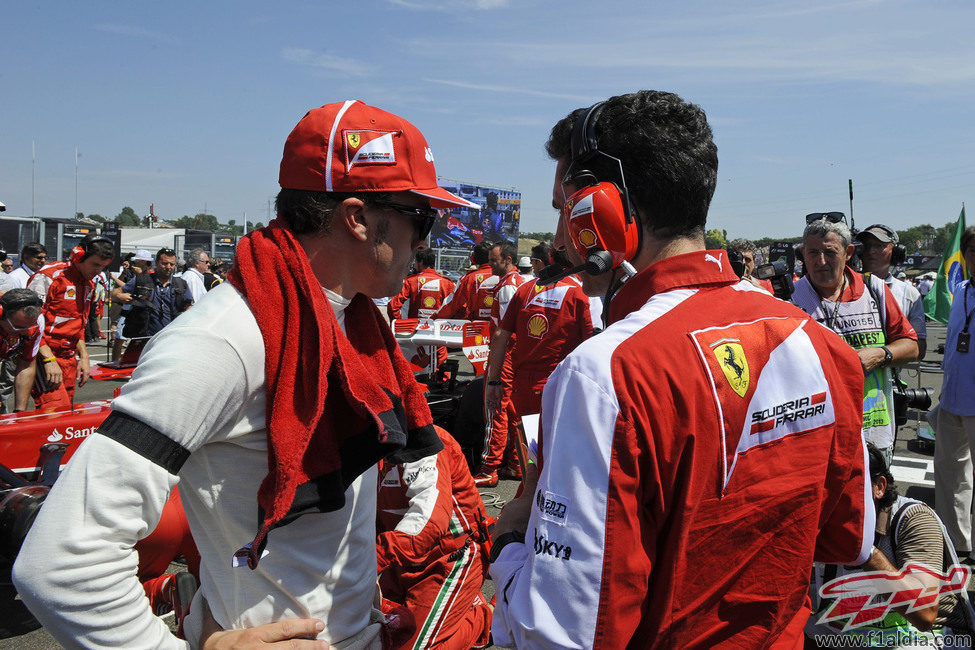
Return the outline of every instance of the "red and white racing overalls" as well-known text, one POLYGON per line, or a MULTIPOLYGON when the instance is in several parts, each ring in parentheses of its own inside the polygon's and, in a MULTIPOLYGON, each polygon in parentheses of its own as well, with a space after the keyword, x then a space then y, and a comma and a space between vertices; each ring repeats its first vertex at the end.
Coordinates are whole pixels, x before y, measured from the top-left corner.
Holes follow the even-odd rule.
POLYGON ((406 278, 401 292, 390 300, 388 307, 390 318, 433 318, 443 304, 445 299, 453 292, 455 285, 453 281, 439 274, 434 269, 427 269, 406 278))
POLYGON ((416 621, 416 633, 402 648, 436 648, 464 650, 488 645, 492 611, 481 591, 488 561, 481 545, 486 538, 484 505, 471 476, 459 445, 445 430, 435 427, 445 447, 439 454, 416 461, 397 465, 380 462, 377 531, 377 555, 382 598, 407 607, 416 621))
POLYGON ((468 273, 460 279, 453 291, 445 300, 443 305, 435 317, 439 319, 457 318, 471 320, 490 320, 492 308, 494 301, 494 291, 500 278, 494 275, 490 264, 484 264, 468 273))
POLYGON ((490 570, 498 592, 492 632, 496 646, 563 648, 801 647, 808 606, 809 573, 814 560, 861 565, 870 554, 875 518, 860 429, 862 373, 858 356, 844 341, 794 307, 737 278, 724 251, 712 250, 667 257, 634 275, 613 297, 606 330, 579 345, 551 374, 543 394, 542 420, 544 456, 523 543, 505 544, 490 570))
MULTIPOLYGON (((506 353, 501 371, 502 393, 501 406, 492 414, 487 414, 491 419, 490 429, 486 431, 482 459, 482 469, 489 471, 501 465, 508 442, 508 434, 509 422, 515 418, 511 398, 511 392, 514 373, 510 353, 506 353)), ((491 328, 492 334, 498 327, 501 320, 518 288, 526 282, 515 266, 500 279, 496 287, 491 316, 491 328)), ((513 448, 509 452, 510 467, 514 467, 513 448)))
POLYGON ((589 299, 584 293, 577 278, 571 276, 545 288, 533 280, 520 286, 501 320, 500 329, 513 334, 513 344, 509 349, 514 375, 511 390, 511 401, 516 416, 540 413, 542 390, 551 372, 574 348, 593 334, 593 321, 589 299))
POLYGON ((70 407, 73 401, 77 374, 77 345, 84 337, 84 331, 95 289, 93 281, 85 279, 75 265, 69 262, 60 262, 44 266, 29 279, 27 288, 38 290, 46 285, 47 289, 43 309, 45 324, 42 342, 51 348, 63 373, 61 385, 53 391, 42 393, 35 389, 33 393, 36 408, 55 407, 59 408, 70 407))

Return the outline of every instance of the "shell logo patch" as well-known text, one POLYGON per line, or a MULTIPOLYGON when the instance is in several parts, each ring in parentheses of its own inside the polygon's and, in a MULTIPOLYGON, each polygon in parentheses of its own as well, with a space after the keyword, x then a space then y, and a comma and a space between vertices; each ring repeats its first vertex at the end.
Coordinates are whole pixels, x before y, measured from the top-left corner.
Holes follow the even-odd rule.
POLYGON ((548 320, 543 314, 535 314, 528 320, 527 327, 529 335, 535 338, 542 338, 549 328, 548 320))
POLYGON ((429 308, 433 308, 436 304, 436 300, 433 296, 428 296, 423 299, 423 306, 429 308))
POLYGON ((484 304, 485 306, 489 306, 493 305, 494 301, 494 297, 492 296, 485 296, 484 300, 484 304))
POLYGON ((593 247, 596 243, 597 238, 595 233, 590 229, 585 229, 580 231, 578 235, 578 239, 581 244, 587 248, 593 247))
POLYGON ((66 290, 65 294, 65 298, 70 300, 75 299, 77 295, 76 291, 76 287, 70 285, 66 290))
POLYGON ((739 397, 744 397, 748 389, 749 383, 749 366, 739 339, 721 339, 711 344, 711 350, 718 362, 730 386, 739 397))

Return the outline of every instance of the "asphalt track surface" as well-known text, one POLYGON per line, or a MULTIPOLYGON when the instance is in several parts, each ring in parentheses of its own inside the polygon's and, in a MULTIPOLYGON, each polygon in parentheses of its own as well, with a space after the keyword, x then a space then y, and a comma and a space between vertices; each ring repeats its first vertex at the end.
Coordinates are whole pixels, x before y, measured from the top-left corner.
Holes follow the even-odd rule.
MULTIPOLYGON (((930 454, 920 449, 916 440, 920 413, 909 411, 909 422, 898 430, 892 471, 901 493, 934 505, 933 473, 930 454)), ((42 628, 38 629, 37 624, 18 600, 10 607, 0 607, 0 650, 50 650, 62 647, 42 628)), ((944 325, 928 322, 928 351, 923 362, 909 364, 902 372, 902 377, 912 388, 927 387, 934 390, 934 404, 937 404, 942 378, 939 367, 942 357, 935 352, 938 345, 944 343, 945 335, 944 325)), ((496 516, 507 501, 514 497, 518 484, 514 481, 501 481, 498 486, 481 490, 489 515, 496 516)), ((81 402, 112 398, 114 391, 124 382, 109 381, 105 382, 90 382, 77 390, 77 401, 81 402)), ((94 344, 89 348, 93 361, 108 360, 108 350, 105 344, 94 344)), ((487 579, 483 589, 489 600, 494 591, 493 584, 487 579)), ((0 583, 0 589, 9 589, 8 585, 0 583)), ((175 565, 171 569, 178 570, 182 567, 175 565)), ((174 376, 172 381, 179 381, 179 376, 174 376)))

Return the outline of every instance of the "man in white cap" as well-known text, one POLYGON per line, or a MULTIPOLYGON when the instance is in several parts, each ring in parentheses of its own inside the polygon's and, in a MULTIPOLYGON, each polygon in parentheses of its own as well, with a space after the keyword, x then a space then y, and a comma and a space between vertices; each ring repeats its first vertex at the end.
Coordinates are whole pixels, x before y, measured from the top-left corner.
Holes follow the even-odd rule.
POLYGON ((438 187, 432 152, 421 132, 405 119, 355 100, 311 109, 288 136, 280 168, 277 219, 240 240, 233 272, 200 303, 158 334, 146 348, 133 375, 98 431, 85 440, 50 494, 13 569, 19 594, 48 630, 63 644, 126 648, 237 647, 289 639, 289 648, 380 648, 380 624, 372 608, 376 594, 377 461, 409 462, 441 450, 423 394, 385 321, 371 299, 398 292, 416 251, 423 248, 441 207, 472 205, 438 187), (201 584, 185 622, 186 641, 177 638, 151 612, 135 575, 134 543, 153 529, 169 494, 177 482, 192 533, 201 554, 201 584))

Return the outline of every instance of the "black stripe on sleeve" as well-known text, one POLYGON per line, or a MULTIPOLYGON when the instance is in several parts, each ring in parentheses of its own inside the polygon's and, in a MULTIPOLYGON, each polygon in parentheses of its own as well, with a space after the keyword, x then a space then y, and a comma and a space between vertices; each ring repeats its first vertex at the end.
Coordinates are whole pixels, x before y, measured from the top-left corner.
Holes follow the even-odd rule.
POLYGON ((139 420, 121 412, 113 411, 98 428, 97 432, 119 443, 168 471, 171 475, 176 475, 190 455, 188 450, 159 431, 139 420))

